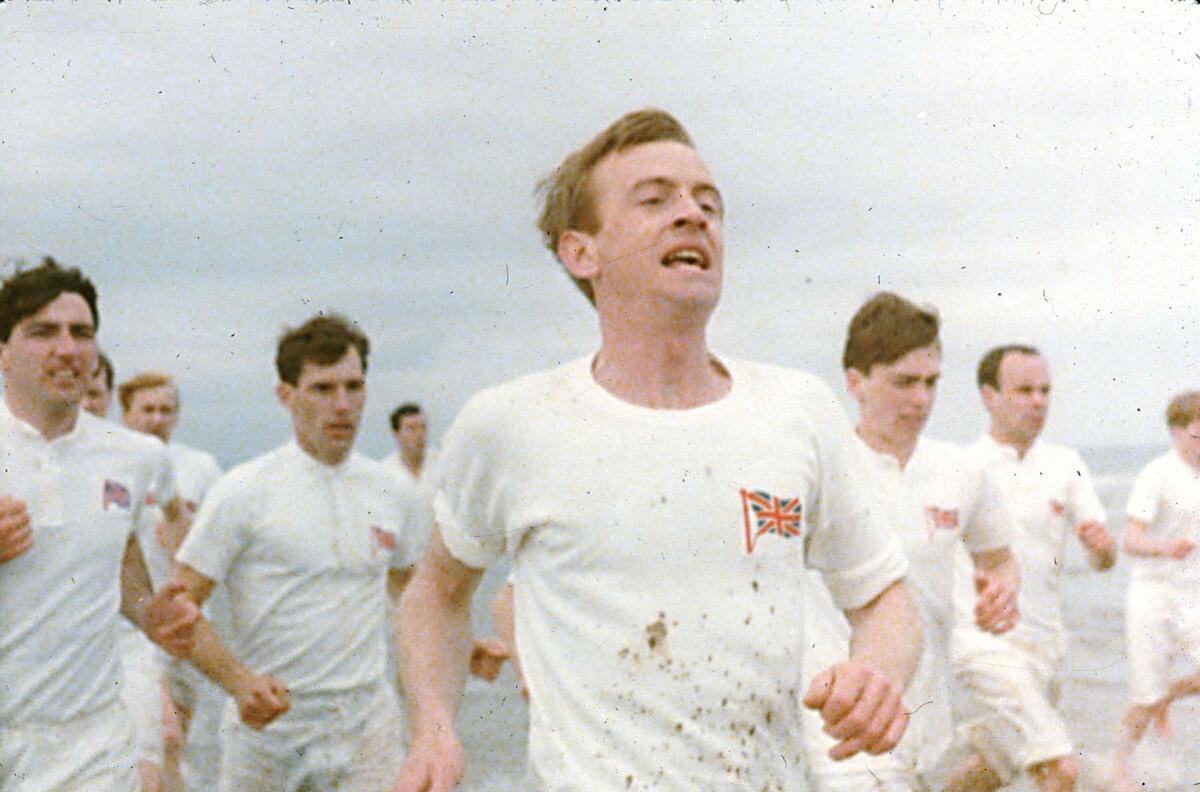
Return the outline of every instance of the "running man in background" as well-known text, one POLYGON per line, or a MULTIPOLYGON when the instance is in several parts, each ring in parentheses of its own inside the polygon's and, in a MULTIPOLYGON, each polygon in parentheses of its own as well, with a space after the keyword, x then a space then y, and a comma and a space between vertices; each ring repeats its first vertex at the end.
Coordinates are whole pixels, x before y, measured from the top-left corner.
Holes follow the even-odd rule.
POLYGON ((110 407, 113 393, 114 377, 114 372, 111 361, 104 353, 97 351, 97 365, 92 375, 80 405, 82 409, 101 419, 106 418, 110 407))
POLYGON ((901 695, 921 649, 917 617, 902 579, 907 566, 894 536, 871 509, 848 424, 830 389, 808 374, 715 356, 706 346, 706 326, 721 293, 723 265, 722 198, 685 129, 667 113, 650 109, 627 114, 565 160, 548 182, 540 226, 546 243, 596 308, 601 338, 597 354, 484 391, 467 404, 444 439, 435 509, 437 531, 400 604, 401 668, 413 723, 413 744, 398 791, 448 790, 461 779, 466 759, 453 725, 468 667, 471 598, 487 564, 513 554, 516 639, 530 695, 529 770, 533 789, 804 789, 799 700, 822 712, 840 756, 891 750, 908 722, 901 695), (817 567, 853 626, 850 658, 810 677, 796 663, 808 638, 804 630, 805 567, 817 567))
POLYGON ((428 480, 428 474, 433 465, 434 456, 427 446, 427 421, 421 406, 412 402, 405 402, 398 407, 389 415, 389 424, 398 450, 383 459, 386 464, 390 464, 405 472, 415 485, 428 480))
POLYGON ((1040 441, 1050 402, 1050 377, 1047 365, 1035 347, 1012 344, 991 349, 980 361, 976 377, 990 420, 989 430, 970 449, 1000 485, 1005 503, 1022 533, 1014 548, 1021 571, 1020 624, 1004 636, 991 635, 960 621, 954 635, 954 670, 965 691, 970 712, 963 730, 971 755, 954 771, 949 790, 994 790, 1028 770, 1040 791, 1072 790, 1079 770, 1065 725, 1055 709, 1059 693, 1054 677, 1066 650, 1060 577, 1069 536, 1076 536, 1093 568, 1106 571, 1115 564, 1116 545, 1104 526, 1105 514, 1085 464, 1074 450, 1040 441))
POLYGON ((172 654, 190 653, 197 612, 172 585, 153 593, 134 529, 148 494, 168 501, 172 488, 165 450, 159 445, 79 409, 96 367, 97 296, 93 284, 77 269, 64 269, 48 258, 40 266, 19 271, 0 284, 0 364, 5 386, 0 412, 0 683, 0 788, 7 792, 129 792, 138 786, 132 727, 118 696, 120 669, 116 647, 119 617, 122 613, 172 654))
POLYGON ((229 471, 211 490, 177 556, 177 575, 196 604, 203 604, 218 581, 227 586, 233 631, 219 636, 205 620, 200 625, 193 662, 235 699, 223 722, 220 790, 287 792, 313 788, 371 792, 393 785, 403 757, 404 727, 396 692, 385 680, 385 630, 388 572, 405 572, 413 562, 412 538, 423 528, 417 522, 424 513, 413 489, 379 463, 352 452, 366 396, 367 338, 345 318, 322 314, 285 333, 277 347, 278 398, 291 415, 295 441, 229 471))
MULTIPOLYGON (((814 785, 817 790, 934 789, 933 774, 953 738, 949 667, 950 639, 956 620, 967 620, 990 632, 1003 633, 1017 624, 1017 564, 1009 546, 1018 536, 995 484, 963 448, 921 435, 932 410, 941 373, 940 321, 934 310, 918 306, 894 293, 880 292, 865 302, 849 322, 843 357, 847 388, 859 407, 858 443, 881 508, 901 541, 909 563, 908 583, 922 617, 925 651, 906 698, 916 711, 895 754, 852 763, 830 762, 826 753, 835 742, 822 732, 815 716, 807 720, 814 785)), ((835 660, 827 655, 830 644, 844 656, 850 626, 827 598, 816 598, 805 616, 813 633, 830 632, 841 639, 817 643, 818 667, 835 660)))
POLYGON ((1114 758, 1114 790, 1128 792, 1134 789, 1133 752, 1151 721, 1157 718, 1165 730, 1168 708, 1175 699, 1200 692, 1200 673, 1171 684, 1168 674, 1177 651, 1181 649, 1193 666, 1200 667, 1200 559, 1195 551, 1200 539, 1200 391, 1180 393, 1170 401, 1166 415, 1173 448, 1147 465, 1135 479, 1128 501, 1124 545, 1132 566, 1126 609, 1126 636, 1130 673, 1130 706, 1122 722, 1114 758))
MULTIPOLYGON (((196 790, 215 789, 220 758, 218 731, 226 697, 223 691, 186 662, 173 662, 166 668, 167 700, 164 704, 164 727, 166 731, 162 754, 163 792, 182 792, 186 776, 188 787, 196 790)), ((180 503, 190 523, 208 490, 222 474, 213 455, 172 440, 180 415, 180 403, 177 386, 169 375, 159 371, 143 371, 122 383, 118 391, 123 423, 131 429, 154 437, 166 444, 180 503)), ((159 504, 150 504, 139 524, 142 546, 153 544, 161 550, 146 554, 152 580, 157 586, 169 578, 174 555, 183 538, 182 533, 170 530, 171 522, 164 520, 159 504)), ((222 626, 227 624, 228 603, 222 588, 205 605, 204 611, 207 619, 222 626)))

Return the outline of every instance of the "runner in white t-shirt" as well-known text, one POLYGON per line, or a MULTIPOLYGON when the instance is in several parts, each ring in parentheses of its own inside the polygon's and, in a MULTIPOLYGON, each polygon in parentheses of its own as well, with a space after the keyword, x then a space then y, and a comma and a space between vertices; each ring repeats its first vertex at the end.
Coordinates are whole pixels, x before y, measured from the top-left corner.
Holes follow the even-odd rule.
MULTIPOLYGON (((903 545, 910 566, 908 582, 923 618, 926 651, 906 697, 915 710, 909 729, 894 755, 864 760, 857 766, 829 761, 824 754, 832 743, 813 716, 805 723, 816 790, 927 789, 935 785, 933 774, 952 738, 951 686, 947 673, 951 630, 958 616, 1000 633, 1016 624, 1017 566, 1008 545, 1016 534, 994 485, 959 447, 920 436, 933 405, 942 366, 937 313, 886 291, 864 302, 850 322, 843 357, 847 387, 859 407, 858 438, 865 465, 883 511, 903 545), (956 600, 972 606, 956 615, 956 600), (973 584, 968 551, 975 568, 973 584)), ((841 614, 825 599, 823 607, 810 607, 805 616, 811 631, 829 630, 839 636, 842 654, 850 632, 841 614)))
POLYGON ((707 348, 704 329, 720 295, 723 257, 721 196, 686 133, 668 114, 648 109, 626 115, 562 163, 549 185, 542 225, 546 241, 597 308, 601 332, 599 353, 481 392, 463 409, 444 439, 435 512, 438 527, 401 603, 402 673, 413 719, 413 745, 397 791, 448 790, 460 779, 466 761, 452 725, 468 664, 470 601, 486 564, 513 554, 516 640, 530 694, 529 787, 542 790, 804 790, 799 703, 820 709, 842 756, 891 749, 908 721, 900 696, 919 651, 917 619, 901 579, 906 563, 886 525, 871 512, 844 415, 826 385, 803 373, 714 356, 707 348), (817 568, 854 626, 850 659, 825 670, 802 668, 806 567, 817 568))
POLYGON ((1200 556, 1195 550, 1200 541, 1200 391, 1177 394, 1167 408, 1167 421, 1174 448, 1148 464, 1137 476, 1129 496, 1124 546, 1133 561, 1127 599, 1126 624, 1131 704, 1122 721, 1114 758, 1114 789, 1120 792, 1135 789, 1132 763, 1133 751, 1152 719, 1157 717, 1165 728, 1168 707, 1175 699, 1200 692, 1200 673, 1172 683, 1168 675, 1174 657, 1180 649, 1194 666, 1200 667, 1200 556))
POLYGON ((76 269, 63 269, 48 258, 40 267, 19 271, 0 285, 0 367, 6 384, 0 410, 0 765, 0 788, 6 792, 65 792, 72 790, 128 792, 138 785, 130 724, 117 695, 120 674, 116 648, 119 613, 134 621, 171 652, 189 652, 197 613, 174 586, 153 594, 133 528, 148 494, 167 500, 172 488, 165 452, 153 442, 80 411, 79 405, 96 365, 95 331, 98 319, 95 287, 76 269))
POLYGON ((969 715, 962 732, 974 753, 957 768, 948 789, 996 789, 1027 770, 1040 790, 1072 790, 1078 771, 1069 736, 1055 707, 1058 696, 1054 676, 1067 646, 1062 617, 1060 576, 1068 537, 1077 537, 1095 569, 1109 569, 1115 562, 1115 545, 1104 526, 1105 515, 1086 466, 1075 451, 1039 440, 1049 406, 1050 382, 1047 366, 1035 348, 1012 344, 990 350, 981 361, 976 376, 990 419, 990 431, 969 449, 1000 486, 1003 499, 1022 533, 1014 547, 1021 570, 1020 624, 1004 636, 989 635, 963 622, 956 627, 954 638, 954 670, 967 695, 969 715))
POLYGON ((315 787, 367 792, 386 788, 395 781, 404 750, 404 728, 395 691, 385 680, 384 624, 389 570, 406 570, 414 560, 411 542, 423 512, 413 490, 377 463, 351 451, 364 403, 368 340, 343 318, 320 315, 283 335, 278 348, 279 398, 291 414, 296 441, 231 470, 211 490, 177 556, 177 574, 197 603, 203 603, 216 581, 224 582, 229 596, 233 631, 219 637, 207 622, 201 621, 194 662, 234 698, 223 723, 220 789, 284 792, 315 787))
MULTIPOLYGON (((152 788, 168 792, 183 792, 185 774, 192 789, 214 789, 219 765, 219 744, 217 731, 226 696, 222 690, 184 661, 171 661, 154 686, 159 695, 142 706, 152 707, 153 719, 158 728, 156 768, 147 772, 160 778, 152 788)), ((180 415, 178 387, 168 373, 146 370, 121 383, 118 394, 124 424, 131 429, 155 437, 167 445, 179 501, 188 518, 181 526, 189 525, 208 490, 221 475, 221 469, 212 455, 171 440, 180 415)), ((138 527, 141 544, 154 550, 147 553, 147 567, 156 586, 170 577, 172 559, 184 535, 171 527, 176 524, 164 519, 161 505, 148 503, 138 527)), ((225 625, 228 619, 219 612, 226 598, 222 589, 204 605, 207 619, 225 625)))

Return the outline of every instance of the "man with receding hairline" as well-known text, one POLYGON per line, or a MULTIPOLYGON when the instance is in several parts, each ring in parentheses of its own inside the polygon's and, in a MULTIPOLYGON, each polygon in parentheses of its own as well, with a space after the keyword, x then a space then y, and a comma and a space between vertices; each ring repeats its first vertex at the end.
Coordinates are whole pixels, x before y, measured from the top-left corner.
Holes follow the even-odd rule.
POLYGON ((1056 706, 1057 694, 1054 676, 1067 647, 1062 615, 1060 578, 1067 537, 1075 535, 1094 569, 1107 570, 1115 563, 1115 545, 1104 526, 1105 514, 1084 462, 1075 451, 1040 440, 1050 403, 1050 374, 1037 348, 1017 344, 993 348, 981 359, 976 376, 990 420, 989 430, 970 449, 1000 485, 1005 502, 1022 532, 1014 545, 1021 571, 1020 623, 1005 636, 990 635, 967 623, 959 623, 954 634, 954 670, 966 693, 971 713, 962 729, 973 754, 956 769, 947 788, 954 790, 994 790, 1027 771, 1041 792, 1073 790, 1078 771, 1070 739, 1056 706))
POLYGON ((900 697, 920 650, 916 614, 902 581, 906 564, 894 538, 871 510, 844 415, 828 387, 806 374, 718 356, 707 349, 706 326, 720 296, 724 264, 722 196, 686 130, 667 113, 648 109, 627 114, 566 158, 544 185, 543 240, 596 309, 601 339, 596 354, 486 390, 472 398, 443 439, 431 543, 400 603, 401 669, 413 719, 413 745, 397 791, 450 790, 461 778, 466 758, 452 727, 469 661, 469 604, 485 567, 507 553, 514 557, 515 638, 530 695, 529 786, 539 790, 804 790, 800 703, 819 710, 835 742, 833 757, 888 751, 899 741, 909 718, 900 697), (817 568, 853 627, 848 658, 825 669, 801 670, 806 568, 817 568))

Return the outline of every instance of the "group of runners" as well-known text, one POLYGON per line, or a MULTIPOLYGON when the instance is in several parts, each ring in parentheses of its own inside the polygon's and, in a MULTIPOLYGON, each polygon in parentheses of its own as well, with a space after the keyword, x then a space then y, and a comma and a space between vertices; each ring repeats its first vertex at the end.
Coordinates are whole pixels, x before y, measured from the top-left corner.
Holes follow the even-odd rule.
MULTIPOLYGON (((993 790, 1027 773, 1041 790, 1074 789, 1080 768, 1056 703, 1055 674, 1066 650, 1060 578, 1068 542, 1078 541, 1096 570, 1112 568, 1118 551, 1086 467, 1075 451, 1040 440, 1050 401, 1050 367, 1034 346, 999 345, 980 360, 977 379, 989 430, 966 448, 923 437, 941 373, 942 343, 937 311, 886 291, 869 298, 849 321, 842 363, 858 420, 851 425, 827 384, 806 373, 714 354, 705 331, 721 294, 724 260, 722 195, 685 129, 664 111, 628 113, 567 157, 543 184, 542 238, 596 310, 601 340, 595 354, 479 392, 461 410, 432 461, 421 408, 406 403, 390 415, 398 453, 378 462, 352 450, 366 397, 370 341, 351 320, 322 313, 281 335, 275 353, 278 399, 292 420, 293 441, 221 474, 213 457, 172 440, 181 394, 168 375, 142 371, 117 388, 123 426, 105 420, 114 369, 97 351, 97 289, 81 272, 48 261, 4 279, 0 299, 0 792, 133 791, 452 790, 468 761, 453 725, 469 672, 491 679, 512 658, 529 705, 528 787, 543 790, 993 790), (471 604, 485 568, 507 556, 513 572, 493 604, 498 641, 471 635, 471 604)), ((1131 492, 1123 549, 1134 559, 1128 611, 1131 706, 1119 725, 1111 787, 1135 788, 1134 747, 1151 725, 1166 729, 1172 702, 1200 691, 1200 676, 1169 677, 1177 647, 1200 668, 1200 609, 1192 607, 1200 515, 1200 393, 1179 394, 1166 411, 1173 448, 1142 471, 1131 492)))

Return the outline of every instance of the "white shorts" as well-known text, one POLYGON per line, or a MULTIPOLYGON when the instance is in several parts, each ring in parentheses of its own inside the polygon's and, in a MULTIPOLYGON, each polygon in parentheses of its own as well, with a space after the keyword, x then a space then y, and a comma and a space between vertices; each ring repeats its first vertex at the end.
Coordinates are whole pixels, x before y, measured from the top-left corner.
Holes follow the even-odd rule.
POLYGON ((154 644, 138 629, 127 625, 118 631, 117 648, 121 670, 121 681, 118 690, 121 700, 129 713, 134 730, 136 758, 161 766, 163 754, 163 720, 162 715, 163 675, 154 644))
POLYGON ((1134 705, 1149 705, 1161 699, 1168 693, 1171 681, 1169 675, 1171 665, 1177 653, 1182 652, 1194 666, 1200 667, 1200 592, 1183 590, 1180 586, 1154 581, 1133 581, 1128 586, 1126 608, 1126 640, 1130 674, 1130 699, 1134 705))
POLYGON ((30 723, 0 727, 0 792, 137 792, 139 783, 134 755, 132 730, 126 711, 117 699, 92 712, 67 721, 30 723))
POLYGON ((389 684, 380 684, 377 689, 362 692, 311 696, 293 695, 291 710, 259 732, 238 721, 235 706, 227 706, 222 729, 222 751, 219 789, 223 792, 296 792, 301 789, 313 792, 377 792, 393 788, 407 750, 404 721, 394 689, 389 684))
POLYGON ((1026 769, 1053 759, 1070 755, 1073 749, 1063 721, 1055 709, 1059 693, 1054 677, 1059 657, 1040 656, 1007 643, 997 642, 986 650, 979 649, 954 659, 953 668, 966 696, 963 721, 959 728, 965 742, 978 753, 1006 783, 1026 769))

